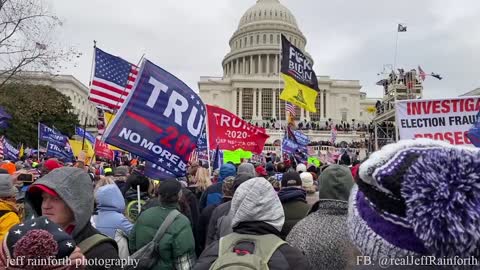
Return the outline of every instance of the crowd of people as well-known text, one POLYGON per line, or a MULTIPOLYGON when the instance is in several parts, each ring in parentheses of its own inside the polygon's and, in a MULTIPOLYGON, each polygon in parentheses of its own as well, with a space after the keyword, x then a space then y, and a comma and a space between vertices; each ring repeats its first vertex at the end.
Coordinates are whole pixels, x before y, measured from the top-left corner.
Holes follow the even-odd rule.
MULTIPOLYGON (((186 175, 178 178, 150 179, 144 175, 144 164, 139 160, 126 160, 114 166, 105 162, 98 162, 89 166, 80 161, 74 164, 63 164, 55 159, 40 160, 29 159, 19 162, 0 160, 0 269, 37 269, 28 264, 41 258, 69 259, 70 264, 44 266, 40 269, 134 269, 117 262, 131 258, 150 256, 150 260, 130 261, 138 269, 330 269, 378 269, 372 264, 364 265, 357 259, 367 255, 373 263, 384 258, 396 258, 430 256, 434 258, 480 257, 480 229, 478 225, 480 213, 480 150, 460 148, 441 142, 422 139, 390 144, 361 162, 344 154, 333 164, 297 164, 292 160, 277 161, 268 159, 262 164, 254 164, 245 159, 240 164, 226 163, 210 174, 208 167, 198 162, 189 163, 186 175), (10 263, 17 258, 17 265, 10 263)), ((415 269, 409 266, 399 269, 415 269)))

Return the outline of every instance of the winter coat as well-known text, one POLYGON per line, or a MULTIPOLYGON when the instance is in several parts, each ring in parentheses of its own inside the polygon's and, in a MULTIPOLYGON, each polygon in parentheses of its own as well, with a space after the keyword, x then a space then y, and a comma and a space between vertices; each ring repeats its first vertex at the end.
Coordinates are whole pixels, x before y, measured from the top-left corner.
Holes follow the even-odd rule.
POLYGON ((10 228, 19 223, 20 223, 20 218, 19 218, 16 205, 12 202, 0 199, 0 244, 3 239, 10 229, 10 228))
MULTIPOLYGON (((174 269, 174 263, 175 259, 189 254, 195 254, 195 242, 190 223, 187 217, 182 214, 180 214, 166 231, 166 232, 158 244, 160 257, 153 269, 164 270, 174 269)), ((178 208, 178 204, 162 204, 159 206, 150 208, 141 213, 129 237, 129 248, 131 253, 137 251, 151 241, 168 214, 173 210, 178 208)))
MULTIPOLYGON (((77 245, 89 237, 101 233, 91 225, 90 220, 94 206, 94 202, 93 189, 89 175, 82 170, 77 168, 61 168, 55 170, 36 181, 31 187, 38 185, 42 185, 47 187, 56 192, 59 196, 73 212, 75 221, 75 225, 71 234, 77 245)), ((115 244, 110 242, 104 242, 95 246, 88 252, 84 253, 86 259, 98 260, 101 259, 119 259, 117 248, 115 244)), ((41 211, 42 197, 40 192, 27 192, 26 197, 26 203, 30 204, 35 216, 41 216, 41 211)), ((97 270, 104 269, 104 265, 89 265, 86 269, 97 270)), ((120 269, 116 266, 113 266, 109 269, 120 269)))
POLYGON ((209 245, 213 242, 220 239, 221 237, 225 236, 233 231, 231 227, 231 219, 228 215, 231 205, 231 201, 224 203, 215 208, 210 218, 207 231, 205 246, 209 245), (222 224, 226 224, 223 227, 222 224))
POLYGON ((222 192, 223 180, 228 177, 236 175, 236 169, 234 165, 228 164, 224 164, 220 169, 219 175, 217 183, 210 186, 203 193, 200 200, 200 210, 210 205, 220 204, 223 196, 222 192))
POLYGON ((311 267, 317 269, 341 270, 346 269, 350 269, 356 263, 356 259, 354 255, 356 249, 349 240, 346 222, 348 211, 348 202, 332 200, 321 200, 313 206, 316 210, 295 225, 287 237, 287 241, 293 246, 301 250, 305 255, 311 267))
MULTIPOLYGON (((287 244, 284 244, 275 251, 268 263, 269 269, 274 270, 308 270, 308 264, 303 254, 298 249, 294 248, 287 244)), ((274 234, 279 236, 279 231, 267 223, 261 222, 243 222, 234 228, 234 232, 241 234, 256 235, 274 234)), ((219 241, 217 240, 207 247, 198 260, 193 270, 208 270, 219 256, 219 241)))
POLYGON ((94 216, 94 220, 97 230, 113 239, 115 236, 115 231, 119 229, 126 233, 124 234, 129 234, 133 226, 131 222, 124 216, 125 205, 125 201, 117 185, 111 184, 99 188, 95 194, 97 205, 97 210, 98 214, 94 216))
POLYGON ((285 215, 285 221, 280 235, 282 239, 286 238, 290 231, 295 225, 299 221, 306 217, 311 207, 306 203, 306 192, 302 189, 297 188, 293 187, 288 187, 281 190, 278 195, 282 204, 285 215))

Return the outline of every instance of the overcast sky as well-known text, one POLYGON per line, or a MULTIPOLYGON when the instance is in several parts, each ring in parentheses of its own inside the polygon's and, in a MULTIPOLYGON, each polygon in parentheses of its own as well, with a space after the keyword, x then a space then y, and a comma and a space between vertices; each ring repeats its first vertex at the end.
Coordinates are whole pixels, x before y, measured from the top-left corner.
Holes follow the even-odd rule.
MULTIPOLYGON (((280 0, 295 16, 301 30, 307 38, 307 50, 315 61, 314 69, 318 75, 328 75, 335 79, 359 79, 369 97, 380 97, 383 89, 374 83, 382 78, 378 76, 384 65, 393 64, 397 23, 403 23, 408 26, 408 32, 399 34, 397 66, 409 70, 420 65, 427 73, 434 72, 444 76, 442 82, 428 76, 423 95, 430 98, 457 96, 480 86, 480 78, 478 68, 480 61, 480 0, 407 0, 401 1, 367 0, 362 1, 346 0, 280 0)), ((199 76, 222 76, 221 60, 229 50, 228 41, 236 29, 242 15, 257 0, 140 0, 136 1, 116 0, 46 0, 52 11, 64 21, 58 37, 63 44, 75 47, 84 54, 78 61, 77 66, 62 72, 72 74, 85 84, 89 82, 93 49, 93 40, 97 40, 99 48, 135 63, 145 54, 147 58, 182 79, 197 92, 199 76)))

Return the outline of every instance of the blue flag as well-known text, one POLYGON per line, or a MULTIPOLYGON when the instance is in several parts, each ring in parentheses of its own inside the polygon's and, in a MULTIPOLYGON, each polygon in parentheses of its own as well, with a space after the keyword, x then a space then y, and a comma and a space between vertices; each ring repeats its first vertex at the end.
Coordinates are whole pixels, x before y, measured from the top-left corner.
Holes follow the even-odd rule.
POLYGON ((208 147, 207 144, 207 137, 206 128, 204 127, 200 137, 198 138, 197 145, 197 149, 199 152, 202 151, 206 151, 208 147))
POLYGON ((310 143, 310 138, 309 140, 308 136, 301 132, 296 130, 293 130, 293 134, 295 137, 297 144, 301 145, 306 146, 310 143))
POLYGON ((147 161, 145 164, 144 175, 152 179, 159 180, 161 180, 175 178, 176 176, 163 168, 153 163, 147 161))
POLYGON ((18 160, 19 152, 19 150, 15 147, 4 137, 3 137, 0 142, 2 145, 3 143, 3 155, 5 160, 16 161, 18 160))
POLYGON ((197 94, 184 83, 171 74, 147 60, 143 63, 134 88, 121 108, 114 120, 109 126, 105 134, 105 142, 135 154, 178 176, 185 176, 189 155, 195 148, 205 122, 206 111, 205 106, 197 94))
POLYGON ((39 140, 46 141, 50 143, 52 143, 59 146, 65 147, 68 142, 68 137, 60 133, 60 132, 41 123, 40 122, 38 126, 39 130, 39 140))
POLYGON ((74 156, 70 146, 68 142, 66 144, 62 144, 62 143, 58 144, 52 141, 49 141, 47 148, 46 156, 49 157, 53 157, 66 161, 71 162, 69 161, 74 161, 74 156))
POLYGON ((477 115, 477 120, 473 127, 467 132, 467 135, 466 135, 473 145, 480 148, 480 111, 477 115))
POLYGON ((84 130, 83 128, 79 127, 75 127, 75 131, 76 135, 81 136, 79 137, 84 137, 85 135, 85 139, 86 139, 90 142, 92 146, 95 146, 96 138, 90 133, 84 130))
POLYGON ((8 121, 11 119, 11 115, 6 112, 4 108, 0 106, 0 129, 6 129, 8 126, 8 121))

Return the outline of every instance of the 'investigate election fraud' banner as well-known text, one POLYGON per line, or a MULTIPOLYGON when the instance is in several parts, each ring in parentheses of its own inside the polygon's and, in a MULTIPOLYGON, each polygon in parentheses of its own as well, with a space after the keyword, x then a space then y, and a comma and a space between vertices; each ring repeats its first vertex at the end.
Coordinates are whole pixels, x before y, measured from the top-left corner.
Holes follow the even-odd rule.
POLYGON ((454 145, 473 146, 467 136, 468 130, 477 122, 477 114, 480 109, 480 97, 461 97, 457 98, 420 100, 411 100, 397 101, 395 106, 396 110, 396 123, 398 127, 401 140, 420 138, 427 138, 444 141, 454 145))

